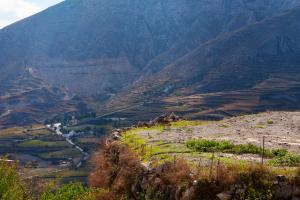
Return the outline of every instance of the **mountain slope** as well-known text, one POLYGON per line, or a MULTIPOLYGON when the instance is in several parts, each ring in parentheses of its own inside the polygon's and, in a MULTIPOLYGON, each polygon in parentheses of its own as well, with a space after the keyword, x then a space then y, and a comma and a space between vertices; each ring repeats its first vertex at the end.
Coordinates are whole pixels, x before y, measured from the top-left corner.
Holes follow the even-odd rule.
MULTIPOLYGON (((148 92, 150 97, 156 97, 161 95, 149 93, 149 83, 155 82, 150 88, 161 85, 167 92, 183 89, 183 86, 189 86, 190 91, 180 91, 183 95, 211 91, 222 91, 232 87, 235 83, 223 85, 223 82, 218 83, 219 78, 212 74, 208 74, 206 83, 203 77, 204 73, 213 73, 209 69, 222 60, 210 61, 204 57, 210 56, 207 49, 219 40, 244 27, 273 17, 297 6, 300 2, 296 0, 246 0, 147 0, 143 1, 137 0, 128 1, 114 0, 67 0, 62 3, 52 7, 40 13, 0 30, 0 83, 8 86, 0 88, 0 94, 6 94, 9 88, 23 88, 12 80, 22 77, 26 77, 24 81, 30 83, 32 79, 38 79, 44 84, 48 85, 47 90, 53 97, 48 100, 54 104, 67 103, 65 96, 59 94, 66 93, 70 96, 78 95, 92 97, 102 106, 109 100, 124 100, 124 105, 134 102, 125 96, 133 86, 133 92, 139 91, 148 92), (200 64, 204 66, 201 72, 193 66, 200 64), (59 88, 58 94, 51 93, 52 88, 59 88), (117 96, 122 92, 126 92, 124 97, 117 96), (184 56, 188 58, 174 63, 184 56), (180 72, 180 76, 173 73, 180 72), (170 84, 165 84, 168 79, 170 84)), ((0 116, 4 116, 13 106, 27 110, 43 107, 29 101, 23 104, 11 103, 8 107, 7 98, 2 98, 1 102, 2 106, 0 116)), ((247 79, 238 88, 251 87, 253 80, 247 79)), ((225 69, 220 71, 219 76, 227 76, 229 72, 225 69)), ((245 59, 244 55, 231 51, 232 55, 245 59)), ((243 36, 239 41, 248 41, 247 36, 243 36)), ((35 82, 34 88, 38 88, 41 83, 35 82)), ((18 95, 18 101, 22 100, 22 95, 18 95)), ((250 47, 244 51, 253 51, 250 47)), ((50 110, 53 114, 56 109, 50 110)), ((233 64, 239 66, 239 62, 233 64)), ((40 96, 39 92, 34 94, 40 96)))
MULTIPOLYGON (((188 95, 201 94, 211 94, 205 98, 211 101, 215 93, 215 97, 219 99, 222 105, 222 95, 216 93, 222 92, 224 97, 232 91, 240 91, 240 97, 244 97, 248 96, 250 101, 251 93, 256 95, 259 99, 268 98, 273 100, 273 108, 279 108, 278 103, 282 98, 291 100, 287 102, 297 108, 300 98, 300 61, 299 57, 300 51, 300 28, 298 21, 300 18, 300 7, 283 14, 249 26, 231 33, 223 35, 200 46, 195 50, 173 63, 165 67, 158 73, 143 80, 136 84, 128 91, 122 95, 122 102, 136 102, 148 99, 157 99, 157 97, 172 96, 176 95, 181 101, 188 103, 184 100, 188 95), (249 90, 246 94, 244 90, 249 90)), ((111 105, 115 106, 119 104, 113 101, 111 105)), ((260 104, 256 102, 252 104, 260 104)))

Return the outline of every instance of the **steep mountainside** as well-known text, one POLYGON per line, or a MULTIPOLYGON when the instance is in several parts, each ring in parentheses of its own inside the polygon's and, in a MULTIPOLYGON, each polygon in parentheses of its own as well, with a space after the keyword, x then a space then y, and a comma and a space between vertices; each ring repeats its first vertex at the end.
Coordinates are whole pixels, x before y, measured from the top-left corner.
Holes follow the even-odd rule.
MULTIPOLYGON (((68 103, 67 98, 61 93, 66 93, 70 96, 78 94, 85 96, 91 96, 102 104, 108 100, 114 99, 115 95, 122 94, 121 99, 118 95, 116 100, 126 100, 121 104, 126 105, 135 98, 131 93, 123 97, 129 91, 141 91, 151 94, 156 98, 156 93, 148 92, 155 86, 163 87, 170 94, 188 85, 190 91, 181 93, 184 95, 210 91, 221 91, 231 89, 242 89, 250 87, 259 80, 264 80, 266 75, 260 73, 261 68, 256 67, 263 62, 274 63, 274 55, 263 59, 258 59, 264 53, 254 56, 255 48, 260 48, 265 46, 255 46, 257 38, 246 35, 233 37, 235 31, 243 33, 240 29, 273 17, 294 8, 300 4, 298 0, 234 0, 134 0, 130 1, 112 0, 67 0, 62 3, 50 8, 45 11, 0 30, 0 85, 5 83, 6 87, 0 87, 0 94, 12 93, 6 88, 16 88, 23 90, 14 80, 21 76, 25 82, 29 82, 33 79, 38 79, 49 86, 47 92, 59 87, 57 94, 48 100, 52 105, 59 102, 68 103), (236 88, 237 79, 231 79, 232 71, 243 71, 239 76, 241 81, 236 88), (243 43, 248 46, 243 49, 232 47, 239 46, 243 43), (244 71, 249 72, 248 78, 244 78, 244 71), (154 79, 156 84, 148 86, 154 79), (247 54, 253 57, 247 61, 247 54), (249 62, 245 68, 244 62, 249 62), (223 80, 229 80, 225 85, 223 80), (233 66, 229 70, 226 66, 233 66), (232 42, 225 44, 227 40, 232 42), (218 70, 214 73, 213 68, 218 70)), ((38 105, 29 101, 23 104, 8 104, 6 98, 1 97, 1 115, 14 112, 15 106, 24 109, 36 109, 38 105)), ((285 52, 288 45, 293 40, 292 36, 277 39, 285 52)), ((282 67, 287 57, 283 56, 278 63, 278 74, 282 72, 282 67)), ((276 51, 277 45, 269 46, 269 52, 276 51)), ((39 88, 40 83, 35 81, 34 88, 39 88)), ((19 95, 16 101, 20 101, 23 96, 19 95)), ((281 19, 276 16, 274 24, 281 19)), ((265 41, 261 39, 265 43, 275 37, 271 37, 265 41)), ((252 31, 263 32, 253 28, 252 31)), ((290 66, 288 73, 294 67, 290 66)), ((54 113, 56 109, 48 111, 54 113)))
POLYGON ((122 101, 129 102, 141 101, 141 99, 148 99, 154 97, 172 96, 179 101, 187 103, 185 99, 191 98, 189 95, 202 94, 207 94, 204 98, 207 102, 212 101, 213 97, 218 98, 221 104, 224 103, 222 97, 226 98, 226 92, 234 99, 235 95, 231 92, 236 90, 236 95, 240 97, 248 97, 251 102, 251 96, 256 96, 259 100, 252 104, 262 103, 267 99, 277 103, 272 106, 278 108, 283 105, 277 105, 283 100, 286 107, 298 107, 300 98, 300 61, 299 57, 300 51, 300 28, 298 21, 300 18, 300 7, 283 14, 221 36, 202 45, 190 53, 179 59, 175 62, 167 66, 160 72, 137 83, 131 88, 130 93, 122 95, 122 101))

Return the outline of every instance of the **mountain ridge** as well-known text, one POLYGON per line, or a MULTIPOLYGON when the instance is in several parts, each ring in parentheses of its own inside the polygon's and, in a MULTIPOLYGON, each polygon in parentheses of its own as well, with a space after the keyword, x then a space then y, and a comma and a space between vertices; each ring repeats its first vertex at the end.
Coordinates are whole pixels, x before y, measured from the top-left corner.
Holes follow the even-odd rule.
MULTIPOLYGON (((126 97, 136 92, 143 102, 143 87, 148 84, 147 88, 152 88, 163 80, 169 80, 170 84, 164 85, 160 88, 147 91, 150 97, 162 99, 166 94, 173 95, 178 92, 182 95, 187 95, 211 92, 213 87, 218 91, 226 91, 225 84, 215 82, 222 78, 214 73, 208 74, 206 91, 199 85, 202 80, 201 76, 195 76, 198 63, 198 55, 192 56, 180 62, 186 62, 182 68, 169 68, 179 59, 196 51, 205 53, 209 41, 220 42, 216 38, 228 37, 236 31, 265 21, 287 11, 291 12, 300 2, 293 0, 241 1, 222 0, 206 1, 186 1, 164 1, 160 0, 134 1, 83 0, 72 1, 68 0, 40 13, 0 30, 0 51, 4 53, 0 54, 0 83, 4 83, 8 80, 12 80, 30 71, 33 77, 37 77, 54 88, 65 89, 72 96, 90 97, 98 105, 96 109, 101 114, 110 107, 114 101, 123 101, 123 106, 135 102, 126 97), (186 91, 176 89, 175 84, 182 84, 181 88, 186 87, 186 91), (176 72, 181 72, 180 76, 176 75, 176 72)), ((233 87, 235 84, 227 84, 227 88, 246 89, 253 80, 249 79, 249 83, 241 82, 239 87, 233 87)), ((212 72, 209 68, 211 61, 202 56, 203 62, 207 70, 212 72)), ((227 70, 223 70, 223 79, 232 81, 227 70)), ((246 59, 242 55, 228 47, 234 56, 246 59)), ((246 35, 241 38, 235 38, 241 42, 249 40, 246 35)), ((35 108, 30 102, 23 107, 35 108)), ((14 105, 3 108, 4 113, 14 105)), ((94 104, 85 103, 95 110, 94 104)), ((284 39, 281 44, 285 45, 286 41, 284 39)), ((4 87, 0 93, 6 92, 4 87)), ((251 47, 246 51, 252 52, 251 47)), ((253 79, 260 78, 254 75, 253 79)), ((63 102, 64 98, 58 97, 63 102)), ((28 78, 29 83, 32 78, 28 78)))

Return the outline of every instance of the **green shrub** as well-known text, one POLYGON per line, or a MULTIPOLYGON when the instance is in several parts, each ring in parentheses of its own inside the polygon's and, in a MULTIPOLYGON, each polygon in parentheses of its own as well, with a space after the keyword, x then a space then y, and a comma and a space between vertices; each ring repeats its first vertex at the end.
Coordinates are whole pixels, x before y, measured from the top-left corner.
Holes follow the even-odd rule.
POLYGON ((242 190, 236 194, 233 198, 235 200, 270 200, 274 199, 273 196, 272 189, 273 183, 273 179, 274 175, 271 174, 267 171, 263 169, 254 169, 250 171, 245 173, 240 174, 237 181, 240 184, 244 186, 245 190, 242 190))
POLYGON ((187 147, 196 151, 203 152, 221 152, 225 153, 244 154, 261 154, 264 152, 265 157, 269 157, 272 158, 278 155, 284 154, 288 150, 281 149, 273 150, 273 151, 266 149, 264 150, 260 147, 254 144, 248 143, 249 144, 244 144, 234 145, 232 142, 228 141, 222 141, 206 140, 202 139, 204 140, 193 140, 187 141, 186 145, 187 147))
POLYGON ((4 161, 6 160, 1 160, 0 163, 0 200, 29 200, 28 194, 24 185, 21 181, 21 180, 17 172, 16 167, 17 165, 14 163, 4 161))
POLYGON ((224 152, 230 150, 232 150, 235 146, 232 142, 226 141, 222 141, 204 140, 191 140, 186 143, 187 147, 196 150, 194 151, 207 152, 213 152, 219 151, 224 152))
POLYGON ((287 155, 288 154, 288 150, 286 149, 274 149, 273 151, 272 149, 272 154, 276 157, 282 157, 287 155))
POLYGON ((102 195, 106 193, 106 191, 101 189, 90 189, 86 187, 85 187, 80 183, 69 183, 71 184, 67 184, 60 187, 56 190, 52 191, 50 190, 41 195, 40 200, 95 200, 102 195))
POLYGON ((294 154, 289 152, 284 153, 286 154, 280 154, 269 161, 269 164, 276 166, 287 166, 294 167, 299 165, 300 163, 300 156, 294 154))
MULTIPOLYGON (((232 142, 228 141, 222 141, 204 140, 191 140, 186 143, 187 147, 196 151, 205 152, 210 152, 214 151, 218 152, 231 153, 241 154, 245 153, 260 154, 263 152, 262 148, 250 143, 246 144, 234 145, 232 142)), ((265 154, 269 154, 269 152, 265 150, 265 154)))

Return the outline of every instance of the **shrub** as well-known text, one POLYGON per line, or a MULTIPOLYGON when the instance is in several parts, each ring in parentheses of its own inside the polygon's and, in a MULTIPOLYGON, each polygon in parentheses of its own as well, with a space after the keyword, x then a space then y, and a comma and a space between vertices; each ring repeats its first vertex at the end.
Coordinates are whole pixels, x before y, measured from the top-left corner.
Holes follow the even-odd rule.
POLYGON ((144 171, 144 169, 135 155, 130 151, 126 145, 121 144, 117 142, 110 143, 112 144, 103 145, 103 147, 99 154, 95 155, 94 160, 96 167, 95 171, 91 174, 89 178, 89 182, 92 187, 111 189, 114 194, 122 196, 127 193, 130 197, 132 193, 131 189, 138 181, 144 171))
POLYGON ((282 157, 287 155, 288 151, 287 149, 274 149, 273 151, 272 149, 272 154, 276 157, 282 157))
POLYGON ((278 154, 283 154, 285 150, 283 149, 279 149, 271 151, 267 149, 264 150, 260 147, 254 144, 248 143, 249 144, 244 144, 234 145, 232 142, 228 141, 224 141, 204 140, 189 140, 191 141, 187 141, 186 145, 187 147, 196 151, 203 152, 221 152, 225 153, 244 154, 262 154, 264 151, 264 155, 271 158, 276 156, 278 154))
POLYGON ((282 153, 278 155, 271 160, 270 159, 269 164, 276 166, 288 166, 292 167, 297 166, 300 164, 300 156, 296 155, 292 153, 288 152, 285 153, 281 152, 282 153))
MULTIPOLYGON (((246 153, 256 154, 260 154, 263 152, 262 148, 250 143, 246 144, 234 145, 232 142, 228 141, 223 141, 203 140, 191 140, 186 143, 187 147, 197 151, 204 152, 210 152, 214 151, 218 152, 231 153, 241 154, 246 153)), ((272 156, 270 152, 266 149, 265 154, 265 155, 270 156, 272 156)))
POLYGON ((191 140, 186 143, 187 147, 193 149, 197 151, 204 152, 221 151, 223 151, 228 150, 233 148, 234 146, 231 142, 227 141, 222 141, 204 140, 191 140))
POLYGON ((272 188, 274 180, 275 175, 273 174, 265 168, 263 168, 260 166, 253 166, 248 169, 248 171, 240 174, 239 175, 236 181, 236 183, 244 188, 244 190, 241 190, 234 195, 233 199, 236 200, 254 199, 265 200, 272 200, 273 198, 272 188))
POLYGON ((28 200, 30 199, 26 189, 19 176, 16 169, 17 169, 17 164, 15 163, 8 162, 4 160, 1 160, 0 163, 0 200, 28 200))
POLYGON ((41 195, 40 200, 94 200, 99 199, 104 200, 104 197, 108 192, 104 190, 100 189, 96 189, 84 187, 81 183, 72 183, 60 186, 57 190, 52 191, 50 190, 46 192, 41 195))

